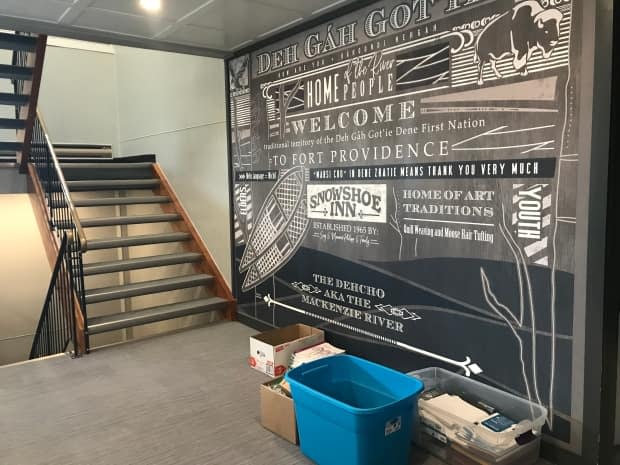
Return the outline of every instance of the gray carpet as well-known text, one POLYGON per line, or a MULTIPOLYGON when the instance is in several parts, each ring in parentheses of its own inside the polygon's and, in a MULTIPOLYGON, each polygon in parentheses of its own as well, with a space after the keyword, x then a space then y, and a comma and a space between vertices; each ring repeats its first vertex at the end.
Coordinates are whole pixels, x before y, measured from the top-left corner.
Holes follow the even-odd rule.
MULTIPOLYGON (((310 465, 295 446, 265 431, 259 424, 259 384, 268 378, 247 367, 248 339, 255 331, 237 323, 222 323, 206 327, 98 350, 80 359, 72 360, 65 356, 0 368, 0 464, 15 465, 310 465)), ((440 465, 440 461, 417 454, 412 463, 420 465, 440 465)))

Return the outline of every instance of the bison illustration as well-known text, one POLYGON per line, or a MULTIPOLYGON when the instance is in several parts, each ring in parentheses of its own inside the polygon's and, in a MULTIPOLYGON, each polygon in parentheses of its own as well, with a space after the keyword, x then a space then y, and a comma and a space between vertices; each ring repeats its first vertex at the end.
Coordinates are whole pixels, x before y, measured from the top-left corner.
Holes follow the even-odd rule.
POLYGON ((537 0, 526 0, 517 4, 509 11, 490 22, 479 35, 476 42, 474 61, 478 66, 479 76, 478 85, 484 85, 483 72, 486 62, 490 63, 492 70, 498 78, 503 77, 497 68, 497 60, 512 55, 514 68, 523 76, 528 75, 527 64, 532 54, 538 47, 544 58, 549 58, 559 40, 559 26, 563 16, 559 10, 552 8, 545 10, 537 0))

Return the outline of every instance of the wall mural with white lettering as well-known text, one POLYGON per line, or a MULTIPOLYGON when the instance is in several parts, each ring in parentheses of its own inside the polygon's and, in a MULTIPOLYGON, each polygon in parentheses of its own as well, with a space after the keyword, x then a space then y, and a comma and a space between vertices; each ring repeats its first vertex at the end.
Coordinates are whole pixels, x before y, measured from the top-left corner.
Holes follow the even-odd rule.
POLYGON ((580 36, 582 0, 384 0, 264 48, 229 60, 231 143, 235 288, 241 314, 278 326, 301 321, 374 344, 393 347, 395 357, 410 355, 417 366, 446 366, 546 406, 550 412, 546 432, 575 450, 581 421, 573 378, 574 336, 584 328, 574 328, 574 293, 577 175, 590 161, 578 153, 581 44, 570 36, 580 36))

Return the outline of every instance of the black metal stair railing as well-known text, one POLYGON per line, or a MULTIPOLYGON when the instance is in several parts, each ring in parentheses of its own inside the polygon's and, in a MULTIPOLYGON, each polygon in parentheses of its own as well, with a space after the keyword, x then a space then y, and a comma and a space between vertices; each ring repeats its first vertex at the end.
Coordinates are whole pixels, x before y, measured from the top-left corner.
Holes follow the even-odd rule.
POLYGON ((36 170, 46 205, 50 229, 56 236, 60 242, 66 236, 70 239, 67 246, 71 272, 72 288, 79 302, 82 321, 78 328, 79 332, 83 326, 85 351, 89 350, 84 280, 83 260, 82 255, 86 249, 87 243, 85 235, 58 160, 41 115, 37 112, 32 135, 30 161, 36 170))
MULTIPOLYGON (((82 254, 86 246, 86 239, 74 206, 65 180, 42 118, 38 111, 34 114, 38 92, 37 77, 33 76, 29 87, 24 79, 13 80, 14 92, 18 96, 31 95, 30 110, 27 115, 21 104, 15 104, 15 115, 17 119, 26 118, 34 122, 31 130, 27 128, 24 132, 24 146, 22 153, 26 163, 30 161, 35 169, 45 202, 50 229, 56 235, 57 241, 61 246, 49 289, 31 351, 30 358, 34 358, 64 352, 72 340, 74 354, 79 355, 81 350, 89 350, 87 328, 82 254), (77 311, 82 315, 80 326, 76 323, 77 311), (78 340, 83 342, 82 347, 78 347, 78 340), (83 337, 78 336, 78 331, 83 332, 83 337)), ((25 32, 16 32, 17 35, 38 37, 37 46, 34 52, 26 50, 14 50, 12 60, 12 65, 24 68, 34 65, 34 72, 41 67, 46 43, 45 37, 25 32)))
POLYGON ((17 159, 21 173, 26 174, 28 167, 33 127, 36 116, 36 111, 40 87, 47 40, 47 35, 16 31, 15 35, 30 39, 26 41, 27 45, 23 49, 19 48, 13 51, 12 64, 18 72, 12 82, 15 96, 20 98, 16 99, 15 108, 15 118, 23 125, 23 129, 17 129, 17 142, 21 144, 17 159))
POLYGON ((64 233, 44 305, 34 338, 29 359, 34 359, 65 352, 72 349, 73 354, 79 355, 77 336, 72 264, 70 234, 64 233))
MULTIPOLYGON (((12 59, 12 66, 26 67, 28 63, 28 51, 22 50, 18 50, 13 52, 12 59)), ((14 93, 17 95, 25 95, 25 80, 13 80, 12 83, 13 83, 14 93)), ((16 104, 15 109, 15 115, 16 119, 20 119, 21 106, 16 104)), ((27 33, 19 32, 15 32, 15 34, 20 35, 32 35, 27 33)))

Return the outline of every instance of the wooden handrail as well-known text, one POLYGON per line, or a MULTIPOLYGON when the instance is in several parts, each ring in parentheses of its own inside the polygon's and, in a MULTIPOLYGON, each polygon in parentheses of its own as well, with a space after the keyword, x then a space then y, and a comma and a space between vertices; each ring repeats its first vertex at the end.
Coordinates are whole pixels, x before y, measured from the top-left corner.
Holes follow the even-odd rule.
POLYGON ((67 184, 57 156, 56 157, 55 149, 49 137, 49 133, 44 120, 40 112, 36 109, 35 114, 35 118, 38 118, 40 126, 43 129, 44 141, 50 154, 52 164, 58 178, 66 202, 72 217, 71 219, 75 225, 79 240, 80 249, 84 252, 87 250, 87 239, 76 208, 74 204, 67 184))
POLYGON ((53 266, 55 260, 58 254, 60 244, 57 236, 50 227, 51 222, 51 218, 47 207, 45 193, 36 169, 31 163, 28 167, 28 175, 29 190, 32 199, 37 211, 36 217, 39 228, 42 235, 43 242, 50 266, 53 266))
POLYGON ((203 261, 196 265, 202 272, 210 274, 214 277, 215 289, 216 296, 223 298, 229 302, 226 313, 226 318, 230 320, 236 319, 236 301, 221 271, 185 209, 181 203, 178 197, 166 176, 158 163, 153 163, 153 169, 154 175, 160 181, 160 185, 157 191, 158 195, 168 196, 171 200, 170 204, 166 204, 162 205, 162 209, 167 213, 178 213, 183 220, 173 224, 175 228, 180 231, 189 233, 193 239, 189 243, 189 247, 194 251, 200 253, 203 257, 203 261))
POLYGON ((26 86, 25 89, 29 90, 29 104, 20 110, 20 118, 26 119, 25 128, 23 131, 23 144, 20 163, 20 173, 24 174, 28 172, 28 166, 30 155, 30 149, 34 125, 37 114, 37 109, 39 93, 43 69, 47 39, 47 35, 38 35, 37 42, 34 54, 29 54, 28 64, 32 63, 33 70, 33 76, 30 82, 30 86, 26 86), (33 56, 32 62, 29 55, 33 56))

